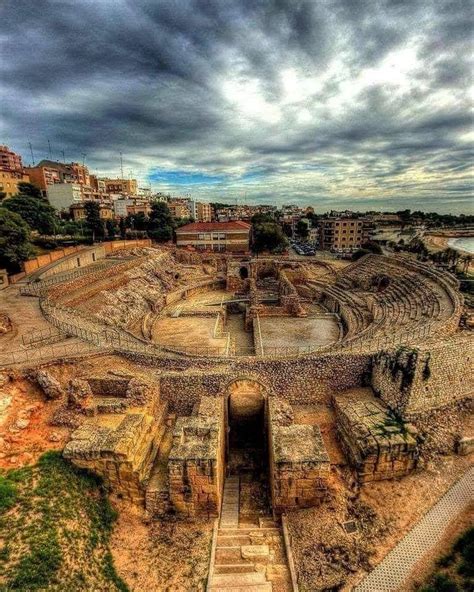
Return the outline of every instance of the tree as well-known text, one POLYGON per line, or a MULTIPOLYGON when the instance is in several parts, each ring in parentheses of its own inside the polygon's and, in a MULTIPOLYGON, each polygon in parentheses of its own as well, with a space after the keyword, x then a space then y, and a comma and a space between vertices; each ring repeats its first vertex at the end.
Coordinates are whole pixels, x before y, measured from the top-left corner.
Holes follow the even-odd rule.
POLYGON ((271 214, 267 213, 257 213, 252 216, 251 221, 252 224, 255 225, 266 223, 274 223, 275 221, 274 217, 271 214))
POLYGON ((39 199, 43 199, 41 191, 38 187, 30 183, 26 182, 19 182, 18 185, 18 190, 20 195, 25 195, 39 199))
POLYGON ((81 234, 81 225, 77 222, 71 220, 61 221, 60 233, 64 235, 76 236, 81 234))
POLYGON ((125 221, 126 227, 134 230, 138 230, 142 231, 147 229, 149 221, 146 215, 142 211, 137 213, 128 215, 125 221))
POLYGON ((148 226, 148 234, 153 239, 160 242, 165 242, 171 240, 173 236, 173 231, 175 227, 175 222, 166 203, 155 201, 151 207, 148 226))
POLYGON ((377 243, 373 241, 368 241, 363 244, 362 245, 362 249, 363 249, 375 254, 382 254, 382 250, 381 246, 377 243))
POLYGON ((104 223, 100 216, 100 207, 99 203, 91 201, 85 201, 86 225, 88 229, 92 234, 93 240, 98 239, 103 239, 105 235, 105 228, 104 223))
POLYGON ((29 225, 32 230, 36 230, 41 234, 53 234, 60 223, 55 210, 49 203, 44 200, 28 195, 18 195, 2 202, 2 206, 11 211, 16 213, 22 217, 25 222, 29 225))
POLYGON ((32 251, 32 247, 30 241, 30 228, 26 222, 17 214, 1 206, 0 211, 0 267, 6 268, 8 272, 18 272, 20 269, 20 263, 28 259, 32 251))
POLYGON ((301 219, 297 221, 296 228, 296 233, 300 238, 305 239, 308 237, 309 231, 308 223, 305 220, 301 219))
POLYGON ((126 237, 126 227, 127 229, 125 218, 121 217, 119 223, 120 235, 122 239, 125 239, 126 237))
POLYGON ((363 248, 356 250, 352 255, 352 260, 355 261, 366 255, 371 253, 372 252, 367 249, 364 249, 363 248))
POLYGON ((114 219, 110 219, 106 220, 106 226, 107 234, 108 238, 115 238, 115 236, 118 230, 118 227, 114 219))
POLYGON ((274 253, 281 252, 287 247, 288 241, 282 230, 281 226, 275 223, 266 222, 264 223, 255 225, 253 233, 253 243, 252 247, 255 252, 269 251, 274 253))

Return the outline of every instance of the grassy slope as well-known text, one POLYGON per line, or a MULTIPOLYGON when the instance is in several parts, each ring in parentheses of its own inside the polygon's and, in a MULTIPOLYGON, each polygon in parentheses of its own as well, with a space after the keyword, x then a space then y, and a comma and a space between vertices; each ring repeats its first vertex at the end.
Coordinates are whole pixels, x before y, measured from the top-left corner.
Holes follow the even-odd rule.
POLYGON ((437 568, 435 572, 429 579, 427 584, 418 589, 419 592, 471 592, 474 588, 474 527, 471 527, 459 537, 449 553, 439 559, 437 563, 437 568))
POLYGON ((116 574, 108 544, 112 526, 116 516, 99 481, 92 476, 78 470, 62 459, 60 453, 50 452, 42 456, 36 466, 11 471, 0 475, 0 590, 32 591, 36 590, 65 591, 91 591, 124 592, 129 589, 116 574))

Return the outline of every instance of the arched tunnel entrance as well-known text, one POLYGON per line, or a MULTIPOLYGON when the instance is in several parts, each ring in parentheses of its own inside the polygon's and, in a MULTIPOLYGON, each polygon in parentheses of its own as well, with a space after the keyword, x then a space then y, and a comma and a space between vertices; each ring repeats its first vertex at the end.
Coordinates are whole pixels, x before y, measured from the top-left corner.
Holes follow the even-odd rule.
POLYGON ((247 469, 251 470, 264 468, 266 464, 266 401, 264 388, 258 381, 243 379, 232 382, 228 388, 228 403, 227 410, 228 426, 228 467, 230 471, 247 469))

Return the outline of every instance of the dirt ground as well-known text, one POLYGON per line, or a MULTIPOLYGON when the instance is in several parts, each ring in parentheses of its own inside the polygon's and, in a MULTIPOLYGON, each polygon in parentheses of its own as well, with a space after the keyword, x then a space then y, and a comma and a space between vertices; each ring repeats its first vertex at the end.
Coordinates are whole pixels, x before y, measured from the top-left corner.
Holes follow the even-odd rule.
POLYGON ((213 525, 212 521, 207 522, 161 521, 147 522, 137 510, 126 506, 118 506, 119 517, 114 529, 111 542, 111 549, 117 571, 127 584, 132 592, 197 592, 204 591, 207 577, 213 525))
POLYGON ((315 347, 327 345, 333 343, 338 340, 340 332, 339 325, 335 317, 330 316, 323 318, 291 318, 261 317, 260 322, 261 334, 264 348, 281 347, 299 347, 303 348, 308 347, 315 347))
POLYGON ((321 507, 290 513, 288 517, 289 528, 292 536, 292 546, 302 592, 316 592, 339 586, 339 590, 347 592, 381 561, 385 556, 446 491, 472 464, 472 455, 468 457, 449 456, 441 457, 431 463, 422 471, 403 478, 366 484, 359 490, 347 487, 348 468, 332 467, 331 484, 329 498, 321 507), (344 526, 346 521, 354 521, 358 532, 351 534, 346 532, 344 526))
POLYGON ((175 318, 169 317, 160 317, 154 323, 152 329, 152 342, 167 346, 183 347, 212 348, 226 348, 227 338, 214 338, 213 333, 216 322, 216 317, 184 316, 175 318))
POLYGON ((62 449, 69 436, 69 429, 47 425, 52 415, 59 405, 61 401, 46 401, 45 397, 40 388, 25 378, 17 377, 5 383, 0 390, 0 468, 5 469, 15 468, 35 463, 41 454, 47 450, 62 449))

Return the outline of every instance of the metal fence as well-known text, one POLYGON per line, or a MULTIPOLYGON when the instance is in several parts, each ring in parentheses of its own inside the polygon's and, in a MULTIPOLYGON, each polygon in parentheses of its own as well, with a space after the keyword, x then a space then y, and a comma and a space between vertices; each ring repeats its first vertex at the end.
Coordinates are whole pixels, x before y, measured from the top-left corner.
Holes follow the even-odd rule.
POLYGON ((20 295, 39 296, 46 295, 47 289, 57 284, 73 280, 88 274, 106 269, 111 267, 111 261, 105 261, 99 263, 93 264, 87 267, 77 268, 50 276, 42 280, 34 280, 27 283, 26 285, 20 286, 20 295))

